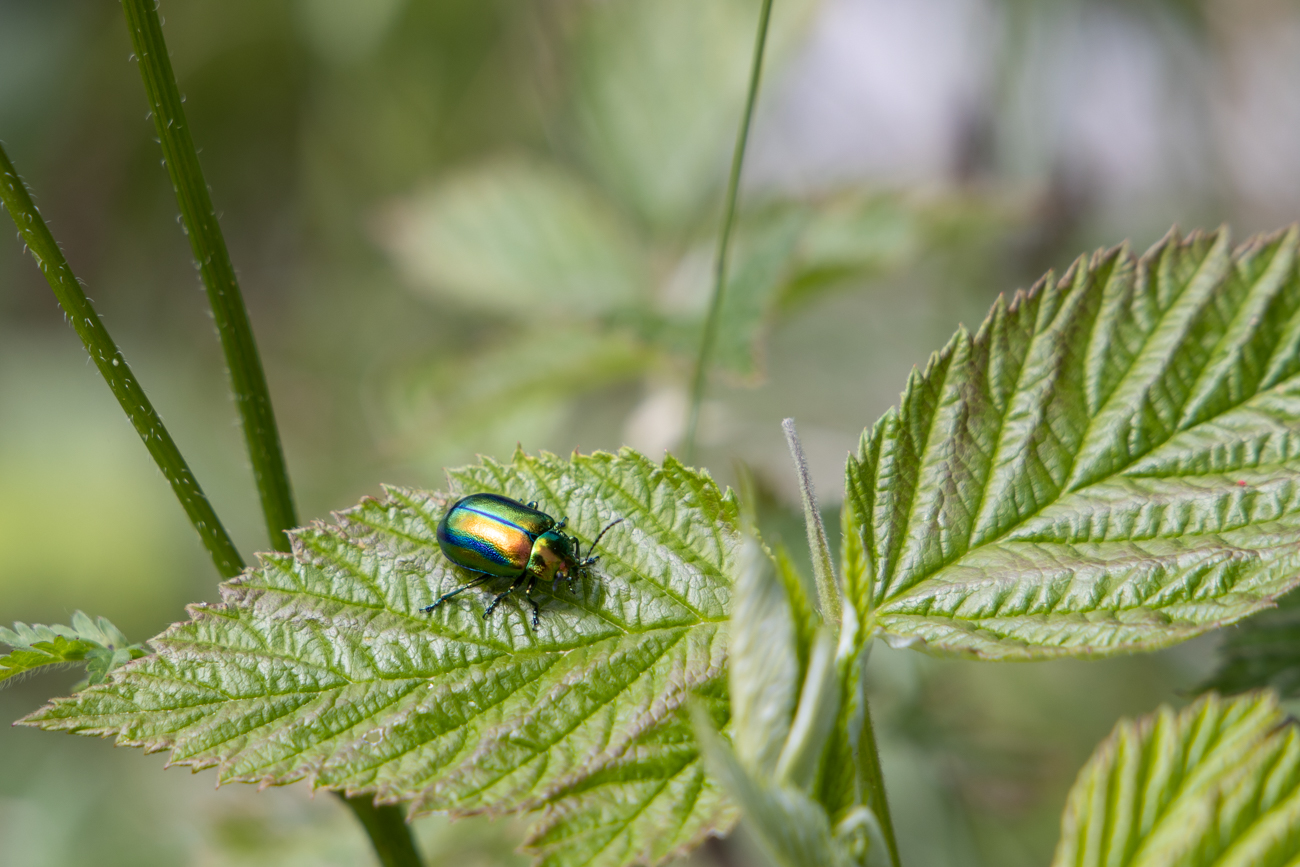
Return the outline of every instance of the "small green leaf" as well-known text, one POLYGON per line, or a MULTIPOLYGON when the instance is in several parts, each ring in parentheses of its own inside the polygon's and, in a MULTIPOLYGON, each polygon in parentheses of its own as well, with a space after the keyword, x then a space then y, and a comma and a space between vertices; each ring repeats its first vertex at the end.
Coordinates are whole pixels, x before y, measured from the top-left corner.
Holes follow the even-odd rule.
MULTIPOLYGON (((848 488, 872 575, 875 625, 893 640, 984 658, 1037 658, 1107 654, 1167 646, 1269 607, 1300 580, 1300 501, 1294 497, 1300 440, 1300 283, 1296 269, 1296 230, 1252 240, 1234 251, 1225 231, 1181 239, 1172 234, 1138 260, 1121 247, 1079 260, 1059 282, 1052 274, 1009 302, 1000 299, 975 336, 963 330, 909 384, 900 404, 867 433, 848 467, 848 488)), ((866 615, 868 595, 860 589, 854 603, 866 615)))
POLYGON ((1300 732, 1279 708, 1275 693, 1262 692, 1227 700, 1210 694, 1178 713, 1166 706, 1143 718, 1122 721, 1088 761, 1069 795, 1053 867, 1207 867, 1292 865, 1300 848, 1300 732))
POLYGON ((796 643, 795 624, 786 591, 757 541, 750 539, 743 548, 736 579, 736 604, 731 631, 730 664, 730 691, 735 748, 742 762, 768 778, 774 773, 795 714, 801 675, 796 643))
POLYGON ((812 787, 825 759, 830 735, 836 724, 841 702, 840 687, 835 657, 835 643, 828 627, 822 627, 818 632, 800 694, 797 711, 790 725, 773 777, 777 782, 806 791, 812 787))
POLYGON ((807 217, 802 208, 790 208, 742 222, 737 228, 733 242, 732 263, 722 304, 715 354, 716 367, 743 377, 754 377, 763 371, 761 339, 775 318, 782 292, 789 284, 794 272, 794 255, 807 217))
POLYGON ((1218 651, 1221 660, 1219 670, 1201 687, 1227 693, 1235 693, 1269 686, 1287 698, 1300 697, 1300 597, 1293 593, 1284 598, 1277 609, 1258 614, 1227 633, 1218 651))
MULTIPOLYGON (((714 788, 707 791, 689 739, 682 740, 675 711, 696 691, 725 691, 731 581, 739 542, 737 503, 707 477, 668 458, 661 467, 626 449, 618 455, 531 458, 519 453, 510 464, 485 463, 450 473, 459 492, 486 491, 537 501, 587 544, 615 517, 624 522, 602 539, 600 564, 575 592, 537 588, 542 618, 535 632, 526 604, 508 601, 485 620, 483 599, 500 584, 462 594, 430 614, 420 609, 474 577, 444 560, 434 533, 449 496, 397 488, 339 515, 337 524, 296 531, 293 555, 263 555, 261 566, 222 586, 223 603, 191 607, 192 621, 174 626, 153 641, 155 656, 113 674, 109 683, 49 705, 24 721, 44 728, 113 736, 122 744, 170 750, 172 763, 217 768, 219 780, 280 784, 305 779, 317 787, 376 794, 381 801, 410 801, 414 812, 447 811, 456 814, 537 809, 577 810, 585 796, 602 786, 646 807, 627 812, 606 843, 607 850, 645 852, 666 810, 677 817, 680 833, 692 839, 727 830, 730 814, 714 788)), ((555 843, 542 833, 535 841, 539 851, 555 843)))
POLYGON ((7 655, 0 657, 0 682, 19 675, 44 667, 83 661, 87 653, 97 647, 91 642, 69 639, 57 634, 52 639, 25 643, 11 642, 5 635, 0 635, 0 640, 14 645, 14 649, 7 655))
POLYGON ((393 211, 384 242, 416 284, 478 308, 486 308, 523 320, 570 321, 575 314, 589 317, 635 303, 643 293, 647 267, 617 212, 579 181, 556 166, 515 160, 497 162, 452 177, 425 195, 393 211))
POLYGON ((131 644, 113 624, 102 616, 94 620, 80 611, 75 611, 71 626, 16 623, 13 629, 0 627, 0 644, 8 644, 12 649, 11 653, 0 657, 0 682, 40 668, 82 662, 86 664, 89 684, 102 683, 109 672, 131 660, 145 656, 144 646, 131 644))

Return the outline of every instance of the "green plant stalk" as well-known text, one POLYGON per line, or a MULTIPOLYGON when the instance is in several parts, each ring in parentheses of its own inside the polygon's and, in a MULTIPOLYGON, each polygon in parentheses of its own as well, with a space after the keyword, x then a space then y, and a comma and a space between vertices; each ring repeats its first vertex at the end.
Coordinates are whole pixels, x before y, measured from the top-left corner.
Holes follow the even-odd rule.
POLYGON ((726 280, 730 238, 734 224, 742 166, 760 82, 772 6, 772 0, 763 0, 759 19, 745 106, 734 148, 726 194, 724 215, 715 261, 713 291, 695 367, 683 447, 684 462, 690 465, 694 460, 699 419, 707 380, 707 373, 719 326, 726 280))
POLYGON ((806 530, 823 621, 833 630, 839 630, 842 613, 841 594, 836 577, 826 532, 817 502, 809 468, 792 418, 783 419, 782 426, 798 473, 806 530))
MULTIPOLYGON (((271 545, 277 551, 290 551, 288 531, 299 524, 265 375, 242 295, 189 130, 154 0, 121 0, 166 164, 176 193, 186 231, 206 289, 227 363, 271 545)), ((376 806, 370 798, 340 795, 364 827, 383 867, 411 867, 422 862, 400 808, 392 805, 376 806)))
POLYGON ((182 217, 207 293, 227 364, 271 544, 276 551, 290 551, 286 530, 299 526, 269 392, 245 305, 187 124, 180 95, 168 55, 155 0, 121 0, 168 171, 176 193, 182 217))
POLYGON ((369 835, 379 861, 382 867, 422 867, 423 862, 416 848, 408 826, 400 809, 393 805, 375 805, 372 797, 367 795, 349 796, 339 793, 339 797, 350 807, 369 835))
POLYGON ((221 575, 232 578, 245 568, 242 558, 135 376, 86 296, 4 149, 0 145, 0 197, 82 343, 176 495, 221 575))

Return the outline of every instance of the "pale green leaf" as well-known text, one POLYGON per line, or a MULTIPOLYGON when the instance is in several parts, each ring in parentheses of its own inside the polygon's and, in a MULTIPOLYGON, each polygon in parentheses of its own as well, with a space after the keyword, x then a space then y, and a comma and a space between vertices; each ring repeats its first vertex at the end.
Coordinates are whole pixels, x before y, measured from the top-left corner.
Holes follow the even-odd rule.
POLYGON ((801 675, 796 645, 795 624, 786 591, 757 541, 748 540, 742 550, 736 581, 736 602, 732 626, 729 673, 733 734, 736 751, 742 762, 765 776, 771 777, 781 755, 796 709, 801 675))
POLYGON ((575 397, 641 375, 656 357, 647 347, 624 333, 554 325, 544 328, 514 330, 504 342, 471 353, 457 354, 411 372, 390 384, 386 404, 394 430, 393 449, 438 471, 453 461, 451 456, 469 453, 509 453, 519 441, 520 431, 527 431, 531 443, 546 442, 549 434, 571 419, 575 397))
MULTIPOLYGON (((443 495, 396 488, 337 516, 337 524, 296 531, 293 554, 264 555, 261 566, 222 586, 223 603, 192 606, 192 621, 174 626, 151 643, 156 654, 114 673, 110 683, 52 703, 25 721, 44 728, 116 736, 119 743, 171 751, 171 763, 216 768, 219 780, 278 784, 307 779, 313 786, 375 794, 383 801, 409 801, 414 811, 501 812, 564 803, 587 785, 627 771, 671 793, 659 808, 628 817, 607 846, 634 848, 650 837, 663 810, 682 810, 689 745, 663 750, 659 737, 692 692, 725 689, 731 579, 738 542, 738 504, 707 477, 668 458, 661 467, 627 449, 618 455, 531 458, 519 453, 510 464, 486 463, 450 473, 458 492, 489 491, 537 501, 588 544, 609 521, 624 519, 601 543, 601 562, 576 590, 538 588, 541 622, 535 632, 527 604, 508 601, 485 620, 484 600, 499 584, 462 594, 428 615, 420 610, 473 576, 443 559, 434 530, 450 499, 443 495)), ((717 797, 700 797, 681 819, 696 839, 728 816, 717 797)))
MULTIPOLYGON (((753 379, 763 374, 765 336, 775 322, 830 292, 862 286, 864 281, 909 268, 940 252, 949 255, 997 235, 1007 228, 1010 208, 992 198, 922 200, 900 194, 855 192, 826 200, 769 202, 744 215, 735 230, 714 358, 716 367, 735 376, 753 379)), ((675 291, 695 301, 693 325, 702 323, 713 281, 712 258, 717 240, 710 239, 688 254, 675 291)), ((674 348, 685 353, 698 348, 698 332, 692 327, 674 348)))
POLYGON ((1279 708, 1275 694, 1263 691, 1228 700, 1211 694, 1178 713, 1166 706, 1146 717, 1121 722, 1085 765, 1068 798, 1053 867, 1285 867, 1300 859, 1300 732, 1279 708))
POLYGON ((522 160, 501 160, 449 177, 438 186, 391 211, 381 239, 416 286, 455 298, 466 305, 485 308, 522 320, 569 321, 576 312, 587 317, 635 303, 643 293, 647 269, 631 233, 599 195, 556 166, 522 160))
MULTIPOLYGON (((1293 495, 1300 472, 1300 284, 1296 270, 1296 231, 1259 238, 1233 251, 1226 231, 1181 239, 1172 234, 1139 260, 1120 248, 1079 260, 1060 281, 1050 275, 1028 292, 998 302, 975 336, 963 330, 909 384, 900 404, 866 434, 848 469, 848 487, 872 578, 875 624, 892 640, 985 658, 1034 658, 1126 652, 1169 645, 1268 607, 1300 579, 1300 500, 1293 495)), ((854 602, 866 611, 864 592, 854 602)))
POLYGON ((704 4, 691 0, 629 0, 592 6, 574 50, 576 59, 575 113, 582 154, 605 186, 651 226, 679 228, 692 223, 706 209, 711 211, 724 182, 729 151, 743 103, 758 7, 748 0, 720 0, 704 4))
POLYGON ((850 867, 851 862, 843 846, 835 838, 828 815, 823 807, 799 789, 755 777, 738 759, 730 746, 712 726, 706 716, 697 712, 694 719, 696 737, 710 769, 742 809, 749 830, 779 867, 850 867))
POLYGON ((773 777, 778 783, 795 787, 802 791, 811 789, 823 765, 831 733, 836 725, 841 703, 841 697, 835 655, 835 643, 828 627, 822 627, 817 634, 800 693, 797 711, 790 725, 773 777))

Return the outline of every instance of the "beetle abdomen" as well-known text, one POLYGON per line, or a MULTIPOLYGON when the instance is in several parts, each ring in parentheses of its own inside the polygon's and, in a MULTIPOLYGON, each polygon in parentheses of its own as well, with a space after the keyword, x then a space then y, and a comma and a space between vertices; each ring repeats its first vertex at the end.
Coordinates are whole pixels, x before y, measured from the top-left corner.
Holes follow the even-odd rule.
POLYGON ((449 559, 465 568, 502 577, 517 577, 523 574, 528 564, 536 537, 554 525, 554 521, 547 515, 508 498, 490 494, 475 494, 464 498, 452 506, 437 528, 437 537, 442 551, 449 559))

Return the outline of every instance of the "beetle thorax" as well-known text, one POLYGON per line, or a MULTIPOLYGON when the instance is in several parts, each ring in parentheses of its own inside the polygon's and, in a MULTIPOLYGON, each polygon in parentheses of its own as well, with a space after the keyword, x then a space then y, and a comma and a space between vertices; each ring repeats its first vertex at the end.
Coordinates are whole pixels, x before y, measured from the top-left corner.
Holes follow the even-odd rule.
POLYGON ((556 579, 558 573, 572 577, 576 573, 578 565, 572 551, 572 547, 567 537, 559 533, 549 531, 537 537, 534 543, 528 567, 528 571, 544 581, 556 579))

